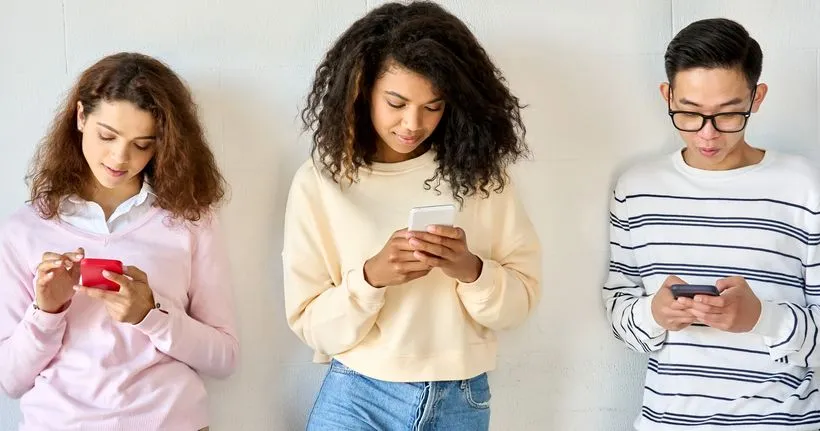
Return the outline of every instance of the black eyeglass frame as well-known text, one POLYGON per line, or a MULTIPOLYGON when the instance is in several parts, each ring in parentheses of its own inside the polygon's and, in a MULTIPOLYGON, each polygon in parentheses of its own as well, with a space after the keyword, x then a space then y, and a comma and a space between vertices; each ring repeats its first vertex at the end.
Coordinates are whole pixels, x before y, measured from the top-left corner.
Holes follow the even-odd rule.
POLYGON ((722 112, 710 115, 706 115, 698 112, 681 110, 675 111, 671 110, 672 88, 670 85, 667 99, 668 105, 668 115, 669 115, 674 127, 678 130, 685 132, 698 132, 705 126, 706 121, 710 121, 715 130, 722 133, 736 133, 745 129, 748 123, 748 120, 751 115, 757 88, 756 86, 752 91, 751 96, 751 103, 749 109, 744 112, 722 112), (716 118, 731 115, 741 115, 743 118, 743 123, 739 129, 734 130, 721 130, 717 124, 716 118), (678 126, 675 122, 674 117, 677 114, 684 114, 697 116, 701 117, 701 125, 696 129, 684 129, 678 126))

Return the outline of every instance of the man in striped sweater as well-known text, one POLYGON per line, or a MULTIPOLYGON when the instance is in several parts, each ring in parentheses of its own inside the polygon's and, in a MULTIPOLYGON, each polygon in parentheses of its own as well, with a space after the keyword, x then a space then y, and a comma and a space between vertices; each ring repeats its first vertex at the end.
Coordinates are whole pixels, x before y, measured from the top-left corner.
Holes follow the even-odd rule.
POLYGON ((820 381, 812 367, 820 367, 818 332, 820 314, 820 172, 804 158, 752 147, 743 138, 748 117, 757 111, 767 94, 767 86, 758 82, 762 66, 761 48, 742 26, 725 18, 694 22, 675 36, 665 53, 667 80, 660 89, 673 123, 686 145, 681 151, 633 168, 618 179, 611 205, 611 262, 603 294, 612 330, 630 349, 650 353, 642 408, 634 426, 639 430, 694 430, 795 431, 820 429, 820 381), (671 286, 682 284, 714 285, 720 294, 675 298, 671 286))

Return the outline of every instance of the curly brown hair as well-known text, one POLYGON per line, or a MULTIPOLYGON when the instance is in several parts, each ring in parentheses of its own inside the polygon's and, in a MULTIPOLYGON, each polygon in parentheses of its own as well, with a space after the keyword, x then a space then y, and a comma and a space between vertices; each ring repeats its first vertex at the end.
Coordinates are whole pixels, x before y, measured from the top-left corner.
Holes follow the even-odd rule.
POLYGON ((157 130, 157 152, 143 171, 143 179, 151 185, 157 198, 155 205, 171 213, 173 218, 197 221, 225 197, 226 183, 217 166, 216 160, 206 140, 190 90, 170 68, 156 59, 139 53, 117 53, 103 58, 83 72, 61 106, 46 135, 39 144, 26 179, 30 187, 30 202, 35 204, 41 218, 50 219, 57 216, 62 200, 69 195, 82 195, 87 184, 93 177, 82 151, 82 134, 77 127, 78 101, 87 115, 94 112, 100 102, 127 101, 148 112, 155 118, 157 130))
POLYGON ((407 4, 388 3, 374 9, 350 26, 331 47, 318 67, 301 116, 306 131, 313 130, 312 153, 324 172, 337 182, 342 180, 355 181, 360 167, 370 165, 376 153, 377 139, 370 116, 370 100, 374 83, 390 65, 397 65, 426 77, 445 101, 445 111, 437 128, 424 144, 435 150, 438 166, 434 176, 424 183, 427 188, 445 181, 451 186, 454 199, 462 203, 464 197, 476 194, 487 196, 490 190, 501 191, 507 182, 507 166, 530 153, 525 141, 526 130, 521 118, 519 99, 511 93, 502 74, 466 25, 439 5, 424 0, 407 4))

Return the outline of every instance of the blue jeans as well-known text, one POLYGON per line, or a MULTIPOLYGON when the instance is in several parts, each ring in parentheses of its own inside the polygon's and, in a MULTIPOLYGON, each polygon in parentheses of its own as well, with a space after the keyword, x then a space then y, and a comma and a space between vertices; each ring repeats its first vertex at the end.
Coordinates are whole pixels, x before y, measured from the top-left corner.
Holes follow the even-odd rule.
POLYGON ((459 431, 480 431, 489 429, 490 408, 490 391, 486 373, 468 380, 409 383, 386 382, 367 377, 334 360, 331 364, 313 407, 307 426, 308 431, 372 430, 377 431, 431 431, 436 430, 459 431))

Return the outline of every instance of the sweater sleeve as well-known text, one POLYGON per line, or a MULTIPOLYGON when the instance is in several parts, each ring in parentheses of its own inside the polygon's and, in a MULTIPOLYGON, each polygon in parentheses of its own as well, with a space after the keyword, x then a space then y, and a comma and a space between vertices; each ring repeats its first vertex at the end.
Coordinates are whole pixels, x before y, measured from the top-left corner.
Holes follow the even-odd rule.
MULTIPOLYGON (((457 292, 467 312, 477 323, 494 330, 506 329, 522 324, 538 303, 541 292, 541 246, 536 232, 518 196, 514 186, 510 181, 502 193, 493 195, 488 202, 491 219, 487 226, 488 234, 492 235, 491 253, 487 256, 479 256, 483 261, 482 271, 477 280, 471 283, 458 283, 457 292)), ((485 232, 467 232, 468 240, 471 235, 481 235, 485 232)))
POLYGON ((66 327, 65 316, 67 310, 57 314, 51 314, 38 310, 34 306, 34 285, 35 275, 31 268, 35 266, 24 260, 35 253, 25 250, 26 242, 14 232, 20 233, 24 228, 11 226, 7 224, 0 234, 0 389, 10 397, 19 398, 34 386, 34 380, 45 368, 60 350, 66 327))
POLYGON ((606 314, 615 337, 623 342, 631 349, 642 352, 658 351, 662 346, 668 333, 654 319, 651 309, 652 296, 647 295, 636 261, 635 253, 630 235, 630 225, 627 198, 617 185, 610 204, 610 252, 609 273, 602 292, 606 308, 606 314))
POLYGON ((363 340, 372 328, 385 302, 385 289, 374 288, 365 281, 363 270, 364 260, 354 269, 342 274, 340 269, 339 254, 332 237, 326 211, 322 206, 315 169, 308 164, 298 171, 293 180, 288 198, 284 226, 283 265, 285 305, 288 324, 298 337, 317 353, 327 356, 333 356, 351 349, 363 340))
MULTIPOLYGON (((805 302, 801 303, 778 301, 761 301, 761 314, 752 332, 761 336, 772 360, 784 360, 792 364, 797 364, 807 367, 820 367, 820 349, 818 345, 820 329, 820 247, 817 240, 812 240, 807 246, 806 262, 804 263, 803 276, 804 281, 803 294, 805 302)), ((809 238, 820 238, 820 210, 809 216, 809 238)))
POLYGON ((237 365, 239 353, 239 343, 237 338, 230 266, 225 244, 218 219, 214 216, 202 219, 194 229, 191 262, 191 283, 188 290, 189 302, 188 310, 173 308, 161 296, 155 295, 155 300, 161 307, 152 310, 135 328, 146 334, 158 350, 186 364, 205 375, 220 378, 226 377, 232 373, 237 365))

